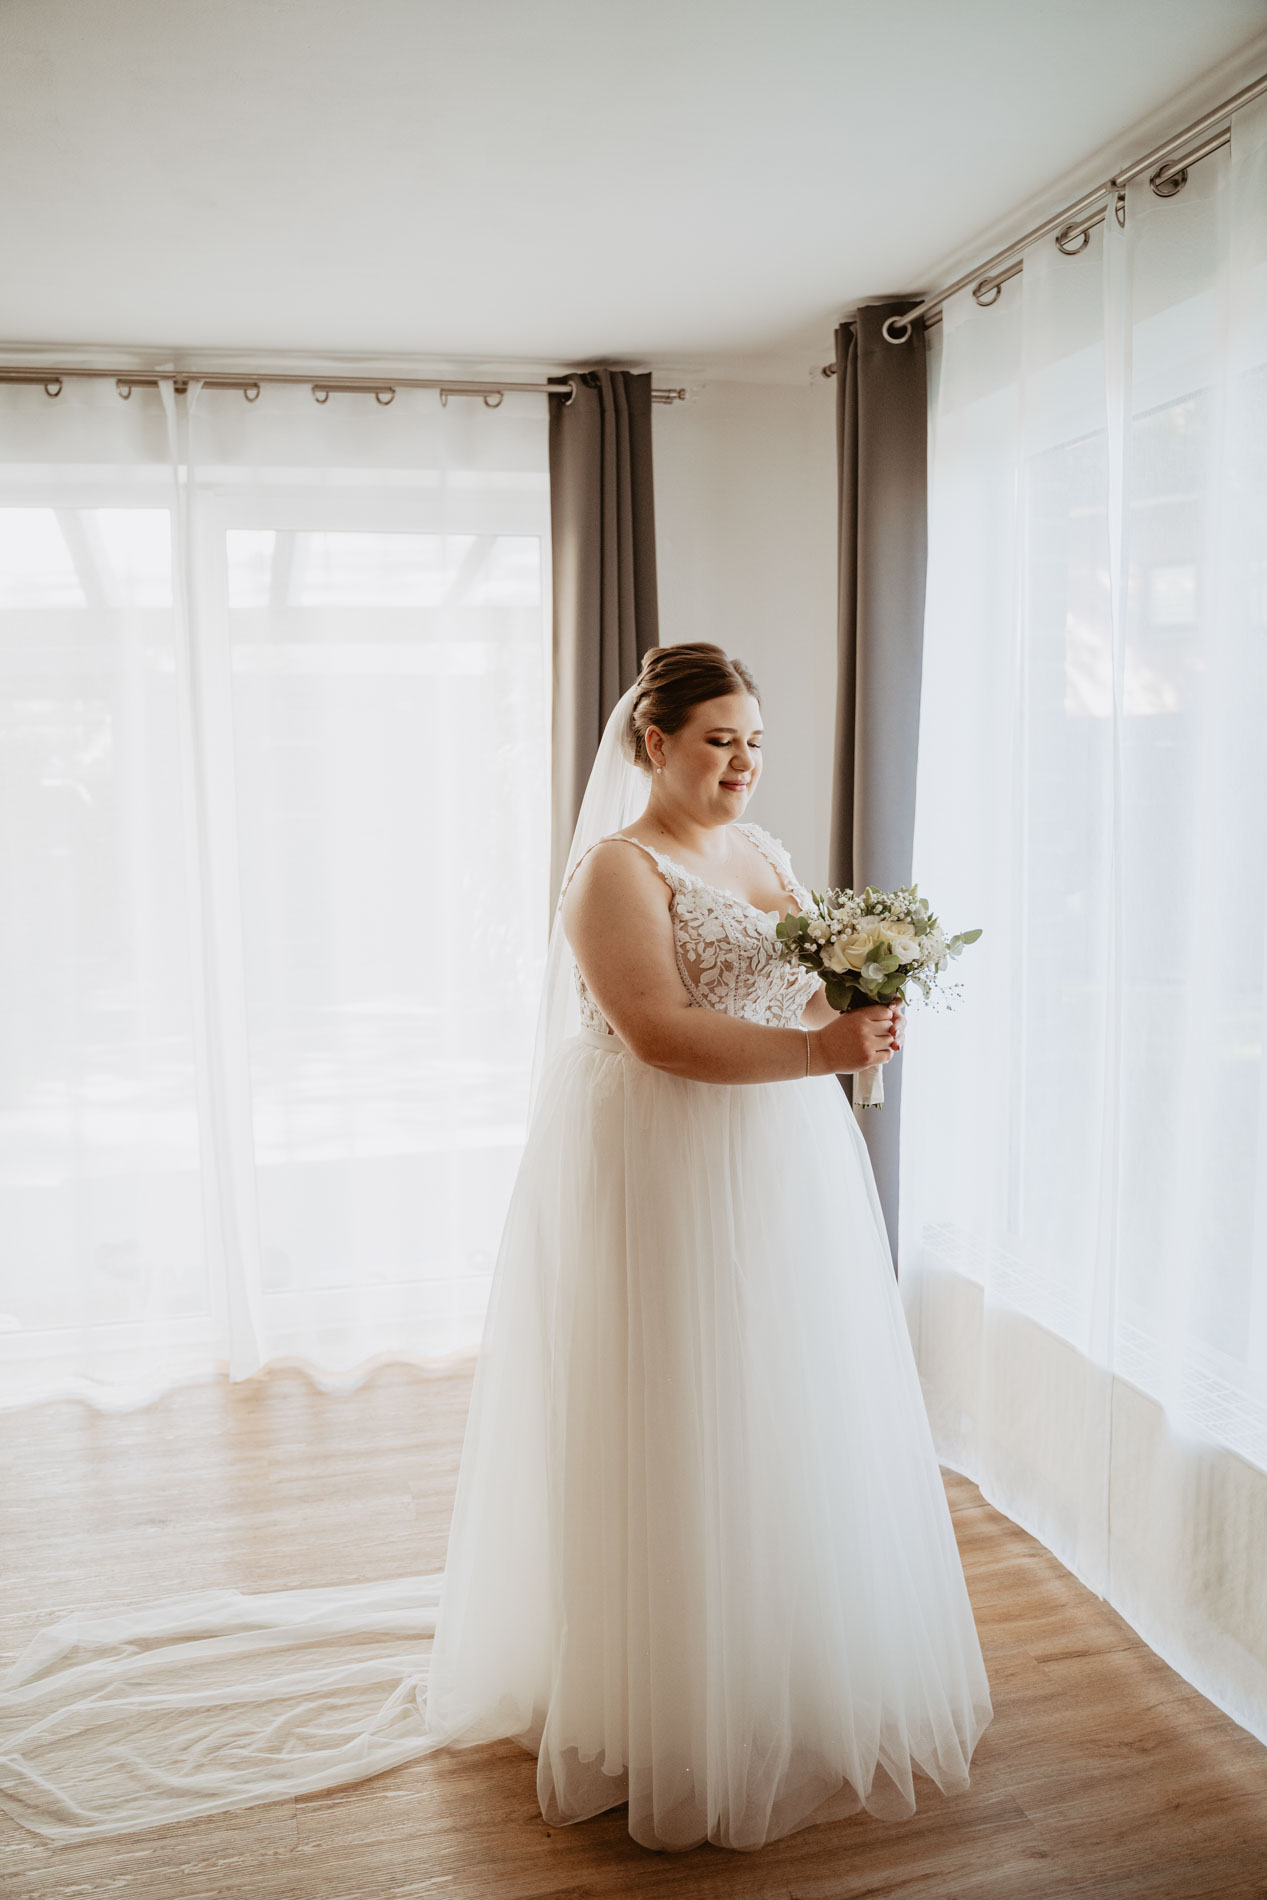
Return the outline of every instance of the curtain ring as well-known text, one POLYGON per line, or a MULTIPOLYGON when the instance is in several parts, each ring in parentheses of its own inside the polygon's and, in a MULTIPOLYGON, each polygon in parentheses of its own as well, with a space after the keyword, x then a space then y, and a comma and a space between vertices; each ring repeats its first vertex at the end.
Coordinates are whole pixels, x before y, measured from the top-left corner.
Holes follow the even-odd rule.
POLYGON ((974 289, 972 293, 976 302, 982 307, 990 307, 997 301, 1001 294, 1002 286, 1001 282, 983 280, 974 289))
POLYGON ((125 399, 130 399, 133 389, 132 383, 120 378, 116 380, 116 391, 120 398, 125 399))
POLYGON ((1119 190, 1116 196, 1114 211, 1115 217, 1119 227, 1124 228, 1126 223, 1127 205, 1127 195, 1125 190, 1119 190))
POLYGON ((57 376, 45 382, 43 386, 46 394, 51 398, 55 398, 61 394, 64 386, 62 377, 57 376))
POLYGON ((1161 164, 1150 176, 1149 183, 1154 193, 1164 199, 1172 198, 1182 190, 1188 181, 1188 172, 1186 166, 1173 170, 1166 164, 1161 164))
POLYGON ((561 406, 570 406, 575 400, 580 380, 579 376, 573 374, 566 376, 563 380, 567 381, 570 387, 570 393, 561 399, 561 406))
POLYGON ((323 404, 328 402, 330 393, 328 388, 318 385, 312 385, 312 393, 315 401, 323 404))
POLYGON ((504 391, 500 390, 493 393, 486 394, 483 399, 485 406, 494 409, 500 406, 504 400, 504 391))
POLYGON ((260 393, 260 384, 257 382, 249 385, 243 385, 243 392, 244 398, 248 403, 252 403, 258 400, 260 393))
POLYGON ((1063 228, 1055 237, 1056 247, 1066 256, 1078 255, 1088 247, 1090 240, 1090 227, 1079 228, 1072 224, 1063 228))
POLYGON ((395 387, 386 387, 374 391, 376 403, 386 407, 394 400, 396 392, 395 387))

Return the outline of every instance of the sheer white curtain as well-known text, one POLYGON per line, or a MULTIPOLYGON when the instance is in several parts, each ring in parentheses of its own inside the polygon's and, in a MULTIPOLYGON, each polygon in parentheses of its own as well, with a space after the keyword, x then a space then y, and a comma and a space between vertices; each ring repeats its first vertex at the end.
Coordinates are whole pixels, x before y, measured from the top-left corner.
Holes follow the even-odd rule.
POLYGON ((500 406, 401 389, 392 402, 266 384, 258 397, 168 382, 121 398, 111 381, 72 381, 52 400, 40 388, 0 388, 0 1404, 67 1394, 132 1405, 178 1382, 295 1359, 329 1383, 384 1355, 436 1359, 477 1346, 502 1217, 522 1140, 535 1007, 547 933, 549 666, 547 409, 544 395, 507 394, 500 406))
POLYGON ((990 309, 963 293, 946 308, 932 416, 931 537, 915 860, 917 879, 956 927, 985 926, 958 970, 966 988, 959 1010, 912 1023, 905 1058, 900 1247, 902 1284, 940 1455, 1048 1546, 1196 1686, 1267 1741, 1267 1067, 1263 1052, 1267 925, 1267 102, 1236 115, 1230 147, 1195 165, 1180 196, 1164 202, 1142 180, 1074 258, 1043 242, 990 309))

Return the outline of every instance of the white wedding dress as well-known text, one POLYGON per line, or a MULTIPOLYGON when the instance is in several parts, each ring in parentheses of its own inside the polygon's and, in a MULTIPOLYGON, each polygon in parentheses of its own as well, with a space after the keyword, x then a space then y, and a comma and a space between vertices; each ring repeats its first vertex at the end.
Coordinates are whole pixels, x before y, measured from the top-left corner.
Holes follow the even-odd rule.
MULTIPOLYGON (((249 1594, 223 1589, 68 1617, 38 1634, 0 1683, 0 1807, 53 1840, 105 1834, 354 1781, 436 1748, 513 1737, 536 1755, 538 1801, 547 1822, 575 1822, 627 1801, 629 1834, 650 1848, 755 1847, 808 1823, 865 1808, 889 1817, 913 1812, 917 1769, 948 1793, 966 1788, 973 1748, 992 1714, 989 1690, 864 1140, 835 1076, 735 1086, 688 1081, 649 1067, 624 1049, 573 970, 581 1024, 546 1061, 506 1222, 477 1365, 444 1573, 358 1585, 249 1594)), ((795 1024, 817 979, 775 957, 776 918, 651 852, 668 886, 682 980, 695 1004, 770 1024, 795 1024)), ((802 905, 809 899, 778 840, 741 825, 802 905)))

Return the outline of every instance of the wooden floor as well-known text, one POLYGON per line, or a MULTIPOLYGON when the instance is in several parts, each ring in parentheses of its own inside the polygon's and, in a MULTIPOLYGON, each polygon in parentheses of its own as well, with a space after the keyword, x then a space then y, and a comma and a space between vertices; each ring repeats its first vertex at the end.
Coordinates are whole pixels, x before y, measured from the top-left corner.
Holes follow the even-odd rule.
MULTIPOLYGON (((919 1776, 917 1814, 888 1824, 865 1814, 798 1832, 752 1854, 703 1847, 677 1856, 648 1852, 629 1840, 623 1808, 570 1828, 546 1828, 535 1802, 535 1760, 514 1743, 442 1752, 343 1789, 82 1845, 51 1847, 0 1814, 0 1892, 6 1900, 308 1900, 378 1900, 378 1896, 579 1900, 588 1895, 744 1896, 744 1900, 901 1896, 903 1900, 1140 1900, 1267 1897, 1267 1750, 1184 1683, 1031 1538, 985 1504, 972 1483, 945 1474, 996 1712, 974 1756, 971 1791, 950 1800, 919 1776)), ((76 1607, 223 1584, 251 1591, 441 1569, 469 1387, 470 1366, 440 1375, 391 1364, 349 1394, 324 1394, 297 1370, 181 1390, 139 1411, 112 1415, 69 1401, 0 1415, 1 1664, 8 1665, 37 1628, 76 1607)))

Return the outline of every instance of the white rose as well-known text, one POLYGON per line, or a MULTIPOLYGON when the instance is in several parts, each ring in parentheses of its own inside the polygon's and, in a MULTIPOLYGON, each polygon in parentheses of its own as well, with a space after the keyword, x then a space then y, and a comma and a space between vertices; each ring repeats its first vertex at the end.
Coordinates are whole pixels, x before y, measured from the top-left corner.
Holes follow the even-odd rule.
POLYGON ((881 918, 865 918, 856 930, 839 944, 839 948, 845 959, 844 967, 860 971, 871 958, 878 944, 886 940, 888 935, 888 927, 881 918))
POLYGON ((910 964, 917 961, 921 953, 918 939, 907 929, 898 924, 891 927, 889 933, 889 941, 893 952, 902 964, 910 964))
POLYGON ((851 966, 847 959, 845 942, 841 940, 834 940, 823 948, 821 954, 821 961, 824 969, 841 975, 851 966))

